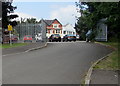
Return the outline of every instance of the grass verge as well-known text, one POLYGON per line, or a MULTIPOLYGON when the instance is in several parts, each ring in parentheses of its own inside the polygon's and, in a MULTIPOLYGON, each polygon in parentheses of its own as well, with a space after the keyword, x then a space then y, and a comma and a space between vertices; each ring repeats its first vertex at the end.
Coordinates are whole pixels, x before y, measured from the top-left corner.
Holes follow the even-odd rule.
POLYGON ((6 48, 10 48, 22 46, 28 45, 30 43, 13 43, 12 45, 8 44, 0 44, 0 48, 5 49, 6 48))
POLYGON ((115 70, 119 70, 120 68, 118 64, 119 62, 119 60, 118 55, 119 57, 118 53, 119 55, 118 51, 119 53, 118 44, 117 42, 100 42, 100 43, 111 46, 117 49, 114 51, 113 52, 113 53, 108 56, 97 64, 94 68, 95 69, 102 69, 115 70))

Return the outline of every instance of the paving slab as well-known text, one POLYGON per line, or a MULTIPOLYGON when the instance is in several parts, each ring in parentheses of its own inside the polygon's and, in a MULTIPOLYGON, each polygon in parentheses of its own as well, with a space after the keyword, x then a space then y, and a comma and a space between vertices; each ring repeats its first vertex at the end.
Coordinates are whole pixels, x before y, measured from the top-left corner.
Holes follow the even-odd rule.
POLYGON ((119 83, 119 79, 118 79, 120 72, 120 71, 116 70, 104 70, 98 69, 94 69, 91 76, 91 80, 90 84, 109 84, 113 85, 111 84, 118 85, 119 83))

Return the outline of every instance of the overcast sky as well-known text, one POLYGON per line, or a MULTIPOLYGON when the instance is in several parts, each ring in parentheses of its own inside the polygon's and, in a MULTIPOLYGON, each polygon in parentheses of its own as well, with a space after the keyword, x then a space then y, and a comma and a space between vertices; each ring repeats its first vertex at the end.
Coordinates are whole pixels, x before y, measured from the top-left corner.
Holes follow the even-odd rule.
POLYGON ((55 19, 55 18, 57 19, 64 25, 68 23, 73 24, 74 27, 74 25, 76 20, 75 16, 80 16, 80 13, 77 13, 76 9, 75 2, 71 1, 73 2, 40 2, 34 1, 36 2, 13 2, 13 6, 17 6, 17 10, 16 8, 15 13, 16 13, 21 17, 26 18, 33 17, 38 19, 36 20, 40 20, 41 18, 46 19, 55 19))

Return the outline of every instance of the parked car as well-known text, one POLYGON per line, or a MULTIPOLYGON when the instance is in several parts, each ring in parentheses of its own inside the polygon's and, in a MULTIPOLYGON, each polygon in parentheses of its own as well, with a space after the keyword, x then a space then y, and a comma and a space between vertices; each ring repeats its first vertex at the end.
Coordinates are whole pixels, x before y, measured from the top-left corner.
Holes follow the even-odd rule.
POLYGON ((4 41, 2 42, 6 43, 10 43, 10 41, 13 43, 17 42, 19 40, 18 36, 14 35, 11 35, 11 39, 9 35, 5 35, 4 37, 4 41))
POLYGON ((66 41, 66 42, 69 41, 74 41, 75 43, 76 39, 76 36, 74 35, 65 35, 63 38, 63 42, 66 41))
POLYGON ((31 35, 26 35, 23 37, 23 41, 26 42, 32 42, 33 39, 31 35))
POLYGON ((80 40, 80 35, 76 35, 76 40, 80 40))
POLYGON ((36 42, 42 41, 42 33, 39 33, 35 35, 35 38, 36 42))
POLYGON ((10 38, 13 43, 18 41, 19 37, 18 39, 18 36, 14 35, 12 36, 10 37, 12 38, 10 38))
POLYGON ((61 36, 58 34, 52 34, 49 38, 49 42, 52 42, 57 41, 61 42, 61 36))

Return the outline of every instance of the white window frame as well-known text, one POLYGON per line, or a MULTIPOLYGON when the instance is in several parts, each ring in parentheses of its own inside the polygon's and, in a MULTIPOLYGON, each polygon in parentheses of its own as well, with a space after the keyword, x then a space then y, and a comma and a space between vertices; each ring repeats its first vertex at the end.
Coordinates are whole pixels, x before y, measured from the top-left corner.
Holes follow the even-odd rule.
POLYGON ((59 26, 59 24, 53 24, 53 28, 58 28, 59 26))

